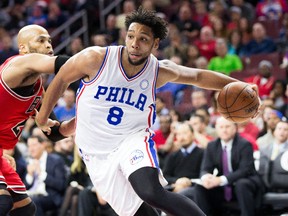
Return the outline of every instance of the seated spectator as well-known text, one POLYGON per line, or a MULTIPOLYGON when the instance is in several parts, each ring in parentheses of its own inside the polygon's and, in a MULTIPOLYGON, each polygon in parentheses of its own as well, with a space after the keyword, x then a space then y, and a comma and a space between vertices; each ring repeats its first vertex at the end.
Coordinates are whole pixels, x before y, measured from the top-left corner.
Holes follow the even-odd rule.
POLYGON ((282 16, 283 13, 288 11, 288 6, 287 1, 283 0, 272 0, 274 1, 266 0, 262 0, 264 1, 259 1, 256 6, 256 15, 258 19, 263 20, 279 20, 282 16))
MULTIPOLYGON (((251 41, 252 37, 252 22, 251 22, 246 18, 248 17, 241 17, 241 19, 239 21, 239 30, 241 34, 241 41, 243 45, 245 45, 249 43, 251 41)), ((241 52, 240 55, 241 57, 245 55, 241 52)))
POLYGON ((191 67, 195 68, 196 66, 196 61, 199 57, 200 55, 198 47, 192 44, 193 45, 189 45, 187 49, 187 60, 185 64, 187 67, 191 67))
POLYGON ((231 19, 230 20, 227 24, 226 27, 227 27, 227 31, 230 32, 234 30, 238 29, 238 24, 242 16, 242 11, 240 7, 236 6, 231 6, 229 10, 231 19))
POLYGON ((251 76, 245 79, 243 79, 247 82, 255 84, 258 86, 259 93, 259 97, 262 99, 268 97, 271 91, 275 81, 275 77, 272 74, 273 67, 271 62, 266 60, 263 60, 259 63, 258 68, 258 74, 256 75, 251 76))
POLYGON ((257 143, 260 150, 263 149, 267 148, 267 147, 269 144, 274 142, 274 138, 273 134, 277 124, 282 118, 283 116, 281 112, 277 110, 273 109, 272 109, 268 111, 266 119, 266 123, 267 131, 265 134, 261 136, 257 139, 257 143))
POLYGON ((160 115, 160 129, 159 129, 155 131, 155 135, 153 137, 154 142, 155 142, 159 160, 160 167, 163 167, 163 165, 165 162, 166 157, 167 153, 165 150, 165 147, 163 147, 165 144, 168 137, 169 137, 172 120, 170 115, 169 114, 167 115, 160 115))
POLYGON ((219 138, 211 142, 210 142, 204 152, 204 156, 201 168, 201 185, 195 185, 195 194, 196 202, 201 209, 208 215, 222 215, 223 211, 222 203, 237 200, 241 213, 241 215, 250 216, 256 215, 256 203, 256 197, 262 198, 262 183, 255 170, 252 146, 248 141, 240 137, 237 133, 237 128, 236 124, 221 117, 217 119, 216 126, 216 130, 219 138), (213 174, 213 170, 217 169, 217 174, 213 174))
POLYGON ((109 14, 106 19, 106 25, 104 30, 100 32, 102 33, 108 37, 107 40, 108 42, 109 40, 109 44, 116 44, 119 39, 119 35, 120 29, 116 27, 116 15, 112 14, 109 14))
POLYGON ((0 43, 1 45, 2 43, 2 48, 0 48, 0 64, 4 63, 4 61, 10 57, 18 54, 18 52, 13 46, 12 39, 9 35, 5 35, 7 36, 2 37, 0 43))
POLYGON ((63 160, 65 164, 65 168, 67 176, 70 174, 70 168, 73 161, 73 150, 75 145, 74 140, 75 139, 71 136, 66 138, 65 138, 55 142, 54 149, 53 153, 54 153, 60 156, 63 160))
POLYGON ((156 105, 156 116, 155 121, 153 125, 151 127, 152 130, 158 130, 160 127, 160 115, 165 115, 169 114, 169 110, 166 107, 166 105, 164 101, 161 97, 157 96, 156 97, 155 103, 156 105))
MULTIPOLYGON (((173 97, 174 103, 175 104, 179 104, 181 101, 183 96, 183 92, 182 91, 186 88, 188 87, 186 86, 188 85, 175 83, 169 82, 167 83, 156 90, 156 93, 160 92, 164 92, 166 91, 171 92, 173 97)), ((169 59, 175 63, 181 65, 183 64, 182 59, 178 56, 173 56, 169 59)))
POLYGON ((286 99, 285 104, 279 109, 284 116, 288 117, 288 84, 287 82, 286 87, 285 93, 286 99))
POLYGON ((95 188, 96 187, 91 186, 84 189, 79 192, 78 203, 78 216, 94 216, 96 211, 96 215, 111 216, 117 216, 117 215, 107 202, 100 197, 95 188))
POLYGON ((264 26, 260 23, 255 23, 252 28, 252 38, 243 48, 243 55, 245 56, 249 56, 257 54, 267 53, 271 53, 276 51, 276 45, 274 41, 266 35, 266 30, 264 26))
POLYGON ((223 73, 229 76, 231 72, 236 71, 241 71, 243 68, 242 62, 240 58, 237 55, 233 54, 228 54, 228 50, 226 42, 223 38, 217 38, 216 41, 215 51, 217 55, 217 56, 211 58, 208 64, 208 69, 223 73))
POLYGON ((37 209, 36 216, 43 216, 45 212, 52 210, 57 210, 60 206, 62 202, 64 193, 66 187, 66 183, 65 168, 64 162, 58 155, 52 154, 47 153, 43 144, 43 139, 38 136, 30 136, 27 141, 28 149, 30 157, 27 168, 27 174, 25 180, 27 192, 35 204, 37 209))
POLYGON ((195 142, 198 147, 202 149, 205 149, 210 141, 211 141, 215 138, 206 133, 207 123, 206 125, 205 117, 201 115, 193 114, 190 118, 189 123, 191 126, 194 132, 195 142))
POLYGON ((48 28, 56 28, 62 25, 68 18, 61 10, 60 6, 55 2, 53 2, 51 1, 48 6, 48 14, 46 26, 48 28))
POLYGON ((32 7, 32 11, 30 15, 28 15, 27 20, 27 24, 36 24, 41 26, 46 27, 47 21, 48 20, 47 16, 44 12, 45 9, 47 5, 44 1, 45 4, 44 5, 42 1, 38 1, 34 3, 32 7))
POLYGON ((200 33, 200 37, 198 40, 194 41, 194 46, 195 44, 198 48, 201 56, 204 56, 208 61, 213 57, 216 55, 215 50, 215 46, 216 42, 214 36, 213 29, 209 26, 205 26, 201 28, 200 33))
POLYGON ((195 4, 195 11, 192 15, 192 19, 200 24, 200 26, 204 26, 209 25, 209 15, 207 9, 207 3, 204 1, 197 1, 193 4, 195 4))
POLYGON ((65 216, 70 213, 71 216, 77 216, 78 214, 78 196, 80 191, 84 190, 84 189, 92 184, 89 176, 87 172, 86 167, 79 154, 79 150, 76 146, 74 149, 74 159, 72 165, 71 164, 70 174, 68 178, 68 186, 66 190, 63 202, 61 206, 59 216, 65 216))
POLYGON ((245 122, 239 123, 237 124, 238 128, 238 130, 237 130, 240 136, 244 138, 249 141, 252 145, 253 149, 253 151, 258 151, 258 145, 256 141, 257 137, 258 137, 259 131, 258 127, 250 120, 245 122))
POLYGON ((227 46, 228 48, 228 54, 234 54, 240 56, 242 55, 242 36, 239 30, 234 30, 230 32, 228 36, 227 46))
MULTIPOLYGON (((277 41, 277 50, 281 53, 286 53, 286 58, 288 58, 288 25, 288 12, 287 12, 283 15, 282 24, 282 25, 279 32, 279 36, 276 41, 277 41)), ((285 55, 284 58, 283 60, 285 60, 285 55)), ((287 65, 286 66, 287 68, 287 65)))
POLYGON ((170 154, 167 159, 165 165, 163 169, 163 174, 167 181, 171 190, 178 193, 186 189, 191 187, 192 185, 191 179, 195 178, 199 178, 200 170, 203 154, 203 150, 197 147, 194 137, 194 133, 192 127, 187 123, 182 123, 177 126, 176 132, 176 140, 177 144, 180 148, 179 150, 170 154))
POLYGON ((253 5, 249 2, 244 0, 232 0, 231 2, 233 6, 236 6, 240 8, 241 10, 241 15, 242 17, 246 17, 247 18, 249 22, 253 22, 255 18, 255 9, 253 5))
POLYGON ((176 19, 174 22, 178 29, 181 35, 184 35, 186 40, 185 41, 189 43, 193 42, 195 39, 196 38, 198 37, 200 29, 200 26, 198 22, 193 20, 192 17, 192 13, 191 9, 190 4, 186 3, 188 4, 182 4, 179 9, 176 19))
POLYGON ((64 92, 62 99, 63 97, 64 106, 60 105, 54 108, 54 112, 57 118, 60 122, 71 119, 71 118, 75 117, 76 113, 76 106, 75 102, 76 96, 74 90, 73 90, 69 88, 64 92))
POLYGON ((273 101, 274 107, 278 110, 280 110, 287 102, 287 97, 285 96, 286 86, 287 85, 285 81, 283 80, 276 80, 273 85, 272 88, 271 93, 270 91, 269 98, 271 98, 273 101))
POLYGON ((283 191, 285 188, 287 192, 288 184, 288 178, 283 178, 283 174, 285 175, 285 173, 281 174, 276 170, 272 170, 276 163, 281 163, 281 157, 285 151, 288 151, 288 124, 286 120, 278 122, 274 131, 274 138, 275 136, 274 142, 269 144, 266 148, 261 149, 260 154, 260 162, 259 171, 258 171, 262 178, 265 184, 267 191, 283 191), (282 185, 286 185, 284 188, 282 185))

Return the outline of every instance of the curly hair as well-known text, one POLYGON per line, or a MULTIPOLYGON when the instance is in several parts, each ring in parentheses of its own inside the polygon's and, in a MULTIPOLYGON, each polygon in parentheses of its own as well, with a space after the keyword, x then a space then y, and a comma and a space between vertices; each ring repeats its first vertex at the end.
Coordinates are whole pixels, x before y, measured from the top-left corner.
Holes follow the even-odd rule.
POLYGON ((163 19, 157 16, 155 11, 146 10, 141 6, 140 6, 137 11, 135 11, 130 14, 126 16, 125 22, 126 30, 128 30, 129 26, 134 22, 150 27, 152 31, 155 38, 159 38, 161 40, 166 38, 167 36, 168 31, 167 26, 168 25, 166 21, 163 19))

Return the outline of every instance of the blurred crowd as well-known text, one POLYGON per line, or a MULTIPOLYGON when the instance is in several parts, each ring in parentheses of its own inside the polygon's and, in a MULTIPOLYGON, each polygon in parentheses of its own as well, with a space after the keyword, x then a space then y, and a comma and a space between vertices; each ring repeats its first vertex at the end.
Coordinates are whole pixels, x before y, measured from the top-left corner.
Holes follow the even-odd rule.
MULTIPOLYGON (((0 5, 0 64, 13 55, 18 54, 16 37, 18 30, 28 24, 37 24, 46 28, 51 32, 65 22, 81 8, 88 11, 90 46, 124 45, 126 30, 124 26, 125 16, 140 5, 148 9, 154 10, 169 22, 169 34, 154 54, 159 59, 170 59, 176 63, 201 69, 208 69, 234 77, 246 82, 257 84, 263 107, 259 116, 247 122, 236 124, 227 121, 221 117, 217 110, 217 92, 205 90, 190 86, 169 83, 156 90, 156 120, 152 128, 155 132, 154 140, 163 172, 169 183, 167 189, 184 195, 194 200, 207 215, 234 215, 228 204, 237 201, 241 215, 269 215, 272 206, 266 205, 262 198, 267 192, 288 193, 288 85, 287 81, 288 59, 288 4, 286 0, 181 0, 146 0, 140 1, 124 0, 121 4, 121 14, 112 11, 106 18, 105 29, 99 29, 99 14, 98 1, 88 0, 1 0, 0 5), (227 141, 230 147, 227 151, 231 162, 226 171, 222 169, 219 146, 227 141), (230 197, 226 198, 227 185, 220 185, 218 181, 223 175, 228 176, 226 180, 232 187, 230 197)), ((45 209, 45 203, 36 203, 38 209, 45 215, 69 215, 73 216, 116 215, 109 205, 97 193, 97 189, 91 183, 84 164, 79 155, 72 136, 53 144, 36 126, 33 119, 28 119, 16 148, 6 152, 15 157, 18 172, 27 187, 30 196, 47 196, 47 202, 55 203, 56 209, 45 209), (49 185, 49 176, 59 178, 59 185, 49 185), (33 179, 35 175, 42 177, 36 185, 33 179), (53 160, 54 153, 61 157, 62 161, 53 160), (44 158, 51 158, 52 162, 42 163, 44 158)), ((78 82, 71 84, 53 111, 59 120, 63 121, 75 116, 75 101, 78 82)), ((71 56, 84 49, 83 38, 78 37, 72 39, 68 53, 60 53, 71 56)), ((53 77, 43 76, 46 88, 53 77)), ((287 196, 283 211, 288 211, 287 196)))

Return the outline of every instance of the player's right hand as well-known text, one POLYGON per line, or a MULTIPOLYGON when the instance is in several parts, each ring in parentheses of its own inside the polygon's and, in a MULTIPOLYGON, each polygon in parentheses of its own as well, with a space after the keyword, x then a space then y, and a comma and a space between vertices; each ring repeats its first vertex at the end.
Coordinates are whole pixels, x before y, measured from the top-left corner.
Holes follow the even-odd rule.
POLYGON ((35 122, 36 124, 42 131, 47 133, 47 135, 50 135, 51 131, 51 127, 55 126, 59 126, 61 124, 58 121, 54 120, 48 118, 46 122, 47 123, 42 124, 42 123, 40 124, 38 120, 39 115, 37 114, 39 113, 35 108, 35 122))

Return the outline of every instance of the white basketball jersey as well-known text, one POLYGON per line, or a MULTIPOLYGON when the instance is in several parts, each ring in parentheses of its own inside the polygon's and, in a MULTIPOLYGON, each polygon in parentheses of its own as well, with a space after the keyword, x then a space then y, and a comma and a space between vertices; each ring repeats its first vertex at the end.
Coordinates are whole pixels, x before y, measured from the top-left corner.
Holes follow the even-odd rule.
POLYGON ((144 131, 151 127, 155 118, 155 89, 159 66, 158 61, 155 56, 150 55, 141 71, 131 78, 127 76, 121 63, 122 53, 124 50, 124 46, 112 46, 107 48, 106 54, 102 64, 95 78, 89 82, 82 80, 77 93, 76 135, 75 139, 77 144, 83 151, 93 154, 105 154, 109 153, 118 147, 123 139, 130 135, 139 131, 144 131))

